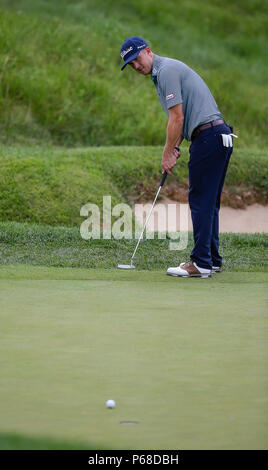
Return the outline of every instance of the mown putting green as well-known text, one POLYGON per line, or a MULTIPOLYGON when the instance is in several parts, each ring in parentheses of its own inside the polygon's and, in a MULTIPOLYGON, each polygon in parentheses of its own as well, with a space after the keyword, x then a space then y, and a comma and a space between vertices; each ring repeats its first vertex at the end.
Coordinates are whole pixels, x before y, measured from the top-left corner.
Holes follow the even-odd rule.
POLYGON ((0 268, 0 310, 1 314, 0 347, 1 366, 0 405, 0 433, 15 433, 19 435, 73 442, 74 446, 81 442, 101 448, 134 449, 258 449, 267 447, 267 354, 267 273, 223 273, 207 280, 170 278, 159 272, 69 269, 18 266, 0 268), (117 406, 112 410, 105 409, 105 401, 110 398, 116 400, 117 406), (138 421, 133 425, 122 425, 120 421, 138 421))

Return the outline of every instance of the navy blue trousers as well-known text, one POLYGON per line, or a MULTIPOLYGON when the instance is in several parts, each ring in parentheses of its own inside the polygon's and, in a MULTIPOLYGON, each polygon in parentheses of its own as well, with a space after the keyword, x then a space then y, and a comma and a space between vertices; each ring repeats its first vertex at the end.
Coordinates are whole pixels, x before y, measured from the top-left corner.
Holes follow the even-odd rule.
POLYGON ((201 131, 199 135, 194 138, 189 149, 190 155, 190 159, 188 164, 189 170, 189 202, 193 226, 194 238, 194 248, 190 257, 200 267, 209 269, 213 266, 222 266, 222 258, 219 253, 219 212, 221 195, 228 166, 233 147, 227 148, 223 146, 220 134, 231 134, 230 127, 225 124, 221 124, 201 131))

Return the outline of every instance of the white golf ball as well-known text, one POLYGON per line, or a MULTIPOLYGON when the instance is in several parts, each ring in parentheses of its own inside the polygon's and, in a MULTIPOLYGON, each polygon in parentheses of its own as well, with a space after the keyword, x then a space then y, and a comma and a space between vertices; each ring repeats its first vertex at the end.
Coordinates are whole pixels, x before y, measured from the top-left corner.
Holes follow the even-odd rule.
POLYGON ((115 408, 116 404, 114 400, 110 399, 106 401, 106 407, 111 409, 114 408, 115 408))

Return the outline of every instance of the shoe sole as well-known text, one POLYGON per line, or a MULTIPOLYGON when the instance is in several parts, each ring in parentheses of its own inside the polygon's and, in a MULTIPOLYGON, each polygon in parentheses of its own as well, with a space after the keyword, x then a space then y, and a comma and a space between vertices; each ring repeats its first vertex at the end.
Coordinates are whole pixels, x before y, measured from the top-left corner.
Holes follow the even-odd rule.
POLYGON ((202 274, 198 275, 200 274, 184 275, 175 274, 169 273, 165 273, 170 276, 177 277, 189 278, 194 277, 203 278, 207 278, 211 277, 211 274, 202 274))

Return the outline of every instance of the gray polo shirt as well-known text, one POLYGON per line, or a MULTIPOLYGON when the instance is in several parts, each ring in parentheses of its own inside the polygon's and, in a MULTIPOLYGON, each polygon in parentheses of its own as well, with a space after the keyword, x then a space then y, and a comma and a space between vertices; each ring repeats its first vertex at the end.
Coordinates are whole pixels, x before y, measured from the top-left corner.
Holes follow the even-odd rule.
POLYGON ((208 87, 199 75, 189 67, 181 61, 159 56, 155 54, 154 56, 151 79, 155 84, 160 102, 167 115, 168 115, 168 109, 178 104, 182 104, 184 117, 184 121, 182 133, 185 139, 190 141, 193 130, 200 125, 223 117, 222 116, 214 99, 208 87))

